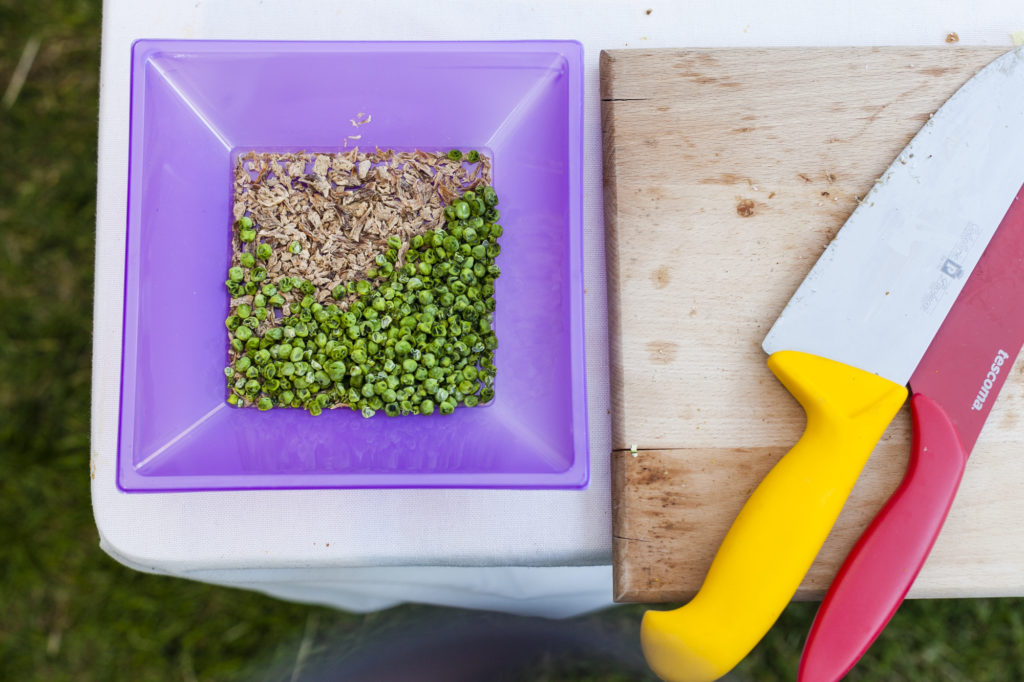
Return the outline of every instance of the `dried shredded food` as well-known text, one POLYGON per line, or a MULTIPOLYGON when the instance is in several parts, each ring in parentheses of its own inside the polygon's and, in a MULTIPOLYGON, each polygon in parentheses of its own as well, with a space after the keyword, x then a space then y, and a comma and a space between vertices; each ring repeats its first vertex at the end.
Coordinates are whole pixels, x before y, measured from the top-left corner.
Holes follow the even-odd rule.
MULTIPOLYGON (((363 153, 356 148, 338 153, 281 153, 252 151, 239 156, 234 171, 233 220, 249 215, 257 226, 260 240, 272 246, 272 255, 265 265, 269 281, 275 281, 284 276, 304 278, 316 286, 316 300, 325 304, 335 286, 360 278, 372 264, 375 256, 385 250, 388 237, 397 234, 405 243, 414 236, 444 225, 443 207, 468 189, 491 184, 491 161, 481 154, 480 162, 470 167, 449 158, 446 152, 379 150, 363 153), (290 253, 287 246, 296 240, 302 249, 296 254, 290 253)), ((236 230, 233 237, 232 266, 237 266, 244 249, 236 230)), ((284 312, 287 316, 290 304, 300 301, 303 295, 297 289, 281 293, 285 300, 284 312)), ((231 306, 252 302, 250 295, 231 299, 231 306)), ((269 318, 260 324, 260 333, 274 324, 269 318)))

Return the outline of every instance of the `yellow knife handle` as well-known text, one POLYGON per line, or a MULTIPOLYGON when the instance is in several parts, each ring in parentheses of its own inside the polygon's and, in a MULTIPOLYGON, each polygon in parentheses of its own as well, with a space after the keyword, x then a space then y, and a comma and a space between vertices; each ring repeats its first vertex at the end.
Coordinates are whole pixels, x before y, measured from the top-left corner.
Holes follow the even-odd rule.
POLYGON ((796 351, 779 351, 768 358, 768 367, 804 408, 808 421, 798 443, 781 459, 752 493, 720 547, 699 592, 689 603, 674 611, 648 611, 643 618, 641 633, 642 647, 649 665, 657 675, 668 682, 709 682, 727 673, 758 643, 788 604, 824 542, 869 455, 906 398, 908 389, 891 381, 835 361, 796 351))

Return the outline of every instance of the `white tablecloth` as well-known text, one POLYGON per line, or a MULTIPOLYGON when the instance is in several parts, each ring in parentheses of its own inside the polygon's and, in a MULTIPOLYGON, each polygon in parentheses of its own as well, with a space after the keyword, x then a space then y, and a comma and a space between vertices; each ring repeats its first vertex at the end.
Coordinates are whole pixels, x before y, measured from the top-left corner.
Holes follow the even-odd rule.
POLYGON ((796 0, 786 3, 722 0, 710 3, 629 0, 518 2, 375 0, 371 2, 163 0, 157 3, 109 0, 104 4, 100 107, 92 414, 92 501, 103 549, 119 561, 137 569, 258 590, 287 599, 328 604, 352 610, 373 610, 408 601, 564 617, 611 604, 609 451, 610 441, 604 243, 603 237, 598 60, 600 49, 709 46, 940 45, 955 31, 961 43, 1011 46, 1011 32, 1024 28, 1024 9, 1014 2, 915 1, 906 3, 796 0), (578 39, 585 47, 585 245, 588 395, 592 474, 585 491, 391 490, 254 491, 128 495, 118 491, 115 484, 128 139, 130 43, 137 38, 345 40, 428 39, 578 39))

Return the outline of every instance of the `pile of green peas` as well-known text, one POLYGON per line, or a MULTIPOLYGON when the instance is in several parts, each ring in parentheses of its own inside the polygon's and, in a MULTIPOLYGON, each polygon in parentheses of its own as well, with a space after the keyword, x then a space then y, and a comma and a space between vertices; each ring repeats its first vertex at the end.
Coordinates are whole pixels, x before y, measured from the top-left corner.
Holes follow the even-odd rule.
MULTIPOLYGON (((315 417, 327 408, 345 405, 369 418, 381 410, 388 416, 438 413, 449 416, 459 406, 472 407, 492 401, 494 394, 496 336, 493 330, 494 282, 501 272, 495 264, 502 230, 495 189, 485 186, 466 191, 444 209, 445 227, 412 237, 400 263, 403 241, 397 236, 389 237, 385 252, 377 255, 365 278, 335 287, 330 294, 337 302, 351 301, 346 308, 318 303, 313 283, 289 276, 271 283, 259 262, 270 258, 270 245, 262 244, 240 255, 240 265, 230 268, 226 285, 232 296, 253 295, 253 303, 235 306, 225 321, 236 360, 225 368, 230 405, 254 405, 263 411, 278 407, 304 408, 315 417), (261 322, 278 317, 290 291, 290 312, 260 334, 261 322)), ((255 225, 245 216, 235 223, 242 243, 255 242, 255 225)))

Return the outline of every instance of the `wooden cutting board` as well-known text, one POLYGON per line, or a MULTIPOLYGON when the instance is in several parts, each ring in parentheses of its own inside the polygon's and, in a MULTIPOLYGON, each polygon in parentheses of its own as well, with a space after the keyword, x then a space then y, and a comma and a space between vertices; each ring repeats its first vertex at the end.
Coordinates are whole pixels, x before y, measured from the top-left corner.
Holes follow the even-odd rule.
MULTIPOLYGON (((600 60, 610 328, 613 442, 614 596, 619 601, 682 601, 695 594, 724 535, 749 493, 802 433, 804 413, 766 368, 761 340, 815 260, 877 178, 933 112, 973 73, 1005 50, 951 47, 941 48, 630 50, 604 52, 600 60)), ((1024 363, 1016 364, 978 442, 946 525, 910 596, 1024 595, 1024 363)), ((797 597, 820 598, 857 537, 901 479, 911 442, 909 414, 904 410, 885 434, 797 597)))

